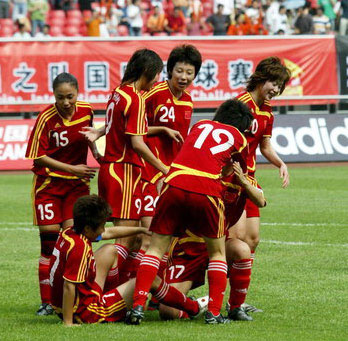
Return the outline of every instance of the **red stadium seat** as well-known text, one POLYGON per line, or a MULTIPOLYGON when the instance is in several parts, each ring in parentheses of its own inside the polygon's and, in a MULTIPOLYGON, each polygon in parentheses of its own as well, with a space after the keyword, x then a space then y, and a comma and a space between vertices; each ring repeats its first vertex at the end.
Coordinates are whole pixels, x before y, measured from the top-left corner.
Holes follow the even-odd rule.
POLYGON ((62 27, 58 26, 51 26, 50 29, 50 34, 53 38, 54 37, 64 36, 63 32, 62 27))
POLYGON ((0 20, 0 27, 12 27, 12 28, 14 27, 14 23, 12 19, 8 18, 3 18, 1 19, 0 20))
POLYGON ((75 10, 71 10, 67 11, 67 18, 80 18, 80 19, 82 18, 82 14, 80 10, 76 9, 75 10))
POLYGON ((73 26, 66 26, 64 30, 64 34, 67 36, 73 37, 76 36, 80 36, 79 27, 73 26))
POLYGON ((169 35, 174 36, 186 36, 187 34, 183 32, 173 32, 169 35))
POLYGON ((87 27, 88 26, 84 23, 83 22, 80 26, 79 31, 82 36, 87 36, 87 31, 88 33, 87 27))
POLYGON ((8 26, 3 26, 2 28, 1 26, 0 32, 0 36, 3 37, 11 37, 13 34, 13 28, 12 28, 8 26))
POLYGON ((82 18, 72 17, 68 18, 66 20, 66 26, 75 26, 80 27, 81 23, 83 23, 83 22, 82 18))
POLYGON ((121 36, 129 36, 129 32, 128 28, 124 25, 120 25, 117 27, 118 35, 121 36))
POLYGON ((48 21, 49 25, 52 26, 58 26, 63 27, 65 24, 65 18, 50 18, 48 21))
POLYGON ((167 36, 169 35, 165 32, 157 32, 152 35, 154 36, 167 36))
POLYGON ((88 19, 91 18, 92 14, 92 11, 88 10, 85 10, 82 12, 83 16, 84 19, 88 19))
POLYGON ((65 19, 65 12, 62 10, 53 10, 49 12, 49 18, 58 18, 65 19))

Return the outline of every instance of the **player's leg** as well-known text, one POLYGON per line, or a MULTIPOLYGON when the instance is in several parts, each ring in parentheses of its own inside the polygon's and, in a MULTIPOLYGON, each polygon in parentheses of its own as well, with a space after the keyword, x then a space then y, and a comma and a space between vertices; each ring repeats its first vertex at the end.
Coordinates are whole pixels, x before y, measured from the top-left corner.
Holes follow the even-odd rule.
POLYGON ((230 286, 230 294, 228 302, 229 309, 228 310, 228 317, 233 320, 246 321, 251 321, 252 319, 244 310, 241 306, 245 301, 250 282, 251 270, 250 248, 246 243, 238 239, 230 233, 230 238, 226 242, 226 254, 227 262, 229 266, 228 275, 230 286))
MULTIPOLYGON (((209 256, 208 274, 209 294, 209 300, 208 311, 206 315, 206 323, 220 323, 219 321, 214 322, 213 320, 220 320, 220 312, 227 283, 227 267, 225 249, 225 236, 219 238, 211 238, 203 237, 206 243, 209 256)), ((225 322, 221 318, 221 324, 225 322)))

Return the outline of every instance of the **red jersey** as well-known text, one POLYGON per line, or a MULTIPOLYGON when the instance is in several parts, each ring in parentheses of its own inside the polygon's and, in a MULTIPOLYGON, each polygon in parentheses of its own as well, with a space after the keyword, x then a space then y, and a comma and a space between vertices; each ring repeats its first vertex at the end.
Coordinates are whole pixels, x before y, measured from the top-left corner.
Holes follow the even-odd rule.
POLYGON ((251 128, 249 132, 244 135, 247 139, 249 147, 249 152, 247 160, 248 172, 251 176, 255 173, 256 167, 256 150, 261 141, 265 137, 271 137, 274 119, 271 106, 269 101, 265 101, 260 107, 257 106, 249 92, 244 92, 235 97, 247 105, 251 110, 251 112, 254 117, 251 128))
POLYGON ((246 147, 247 142, 243 135, 235 127, 210 120, 201 120, 194 125, 186 139, 181 150, 172 164, 165 181, 172 186, 196 193, 209 195, 222 198, 222 189, 221 176, 222 168, 231 162, 232 155, 239 153, 246 147))
MULTIPOLYGON (((99 285, 95 282, 96 270, 91 241, 83 235, 76 233, 71 227, 61 233, 57 241, 51 258, 50 265, 51 304, 56 308, 62 308, 63 292, 63 288, 64 280, 75 283, 76 285, 77 293, 75 299, 76 304, 84 299, 84 298, 97 295, 100 290, 99 285)), ((76 311, 77 307, 76 305, 73 310, 76 311)))
POLYGON ((117 88, 113 91, 107 105, 106 114, 106 147, 103 161, 112 163, 116 162, 129 163, 142 167, 143 165, 143 160, 133 149, 131 143, 131 135, 147 135, 147 122, 145 114, 145 107, 144 100, 138 91, 134 87, 133 85, 125 85, 117 88))
MULTIPOLYGON (((93 118, 93 112, 89 103, 78 101, 76 103, 75 112, 70 121, 62 117, 53 103, 38 115, 36 122, 30 136, 26 152, 26 158, 33 159, 37 159, 48 156, 58 161, 72 165, 83 164, 87 164, 88 142, 80 132, 84 126, 92 126, 93 118)), ((32 170, 36 175, 59 177, 70 179, 76 179, 79 178, 70 173, 50 169, 45 167, 34 165, 32 170)))
MULTIPOLYGON (((176 98, 171 91, 167 81, 164 81, 159 83, 150 91, 144 95, 147 117, 149 126, 162 126, 179 131, 183 138, 186 139, 190 124, 193 109, 193 105, 191 96, 185 90, 180 98, 176 98)), ((153 136, 147 136, 147 144, 154 155, 169 167, 183 145, 177 142, 165 134, 153 136)), ((145 180, 155 182, 157 178, 163 174, 152 166, 146 163, 146 171, 143 177, 145 180)))

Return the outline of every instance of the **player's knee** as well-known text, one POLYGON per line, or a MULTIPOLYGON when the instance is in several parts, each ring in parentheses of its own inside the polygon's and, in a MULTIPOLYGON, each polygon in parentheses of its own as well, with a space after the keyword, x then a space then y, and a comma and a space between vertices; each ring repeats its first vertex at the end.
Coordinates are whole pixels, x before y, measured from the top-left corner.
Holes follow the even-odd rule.
POLYGON ((257 247, 259 243, 260 239, 259 235, 253 235, 249 237, 248 242, 249 246, 252 251, 256 251, 255 250, 257 247))

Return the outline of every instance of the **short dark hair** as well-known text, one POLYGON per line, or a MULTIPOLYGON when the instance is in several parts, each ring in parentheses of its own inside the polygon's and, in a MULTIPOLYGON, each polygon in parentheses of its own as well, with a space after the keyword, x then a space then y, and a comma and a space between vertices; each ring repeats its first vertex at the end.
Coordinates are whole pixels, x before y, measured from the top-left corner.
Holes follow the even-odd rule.
POLYGON ((215 114, 213 120, 221 123, 233 126, 243 133, 245 131, 250 127, 253 117, 250 111, 249 107, 242 102, 236 99, 232 99, 226 101, 220 105, 215 114))
POLYGON ((110 207, 108 203, 102 198, 94 194, 92 195, 88 195, 78 198, 74 205, 73 209, 74 229, 76 233, 81 234, 86 226, 88 226, 95 232, 101 224, 105 224, 107 220, 110 216, 112 212, 110 207))
POLYGON ((250 77, 247 82, 247 88, 246 86, 247 92, 254 91, 259 84, 263 84, 267 81, 276 82, 280 82, 280 95, 284 90, 287 82, 290 80, 291 74, 290 70, 284 65, 278 57, 269 57, 262 60, 257 66, 254 73, 250 77))
POLYGON ((60 73, 54 80, 52 86, 54 91, 60 84, 64 83, 68 83, 75 87, 78 91, 78 82, 76 78, 76 77, 69 73, 63 72, 64 73, 60 73))
POLYGON ((160 57, 155 51, 147 49, 140 49, 133 54, 128 62, 124 75, 122 79, 122 85, 131 83, 136 81, 141 78, 143 74, 148 81, 153 80, 157 74, 161 72, 163 68, 163 63, 160 57))
POLYGON ((200 53, 196 47, 192 45, 183 44, 176 47, 172 50, 167 61, 167 66, 168 78, 171 79, 173 70, 176 63, 181 62, 189 64, 194 66, 195 70, 195 77, 196 77, 201 67, 202 63, 202 58, 200 53))

